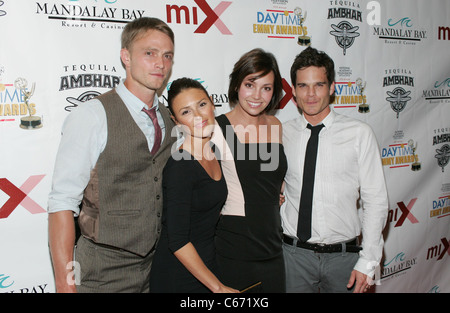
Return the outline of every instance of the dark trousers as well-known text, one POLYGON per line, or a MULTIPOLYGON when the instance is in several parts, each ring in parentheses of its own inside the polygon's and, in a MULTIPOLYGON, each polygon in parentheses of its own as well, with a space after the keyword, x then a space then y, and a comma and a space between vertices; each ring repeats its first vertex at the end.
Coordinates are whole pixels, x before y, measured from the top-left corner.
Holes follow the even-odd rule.
POLYGON ((349 280, 351 272, 359 257, 358 253, 347 252, 319 253, 283 243, 283 248, 286 272, 286 292, 311 293, 316 292, 327 293, 339 293, 352 292, 353 289, 348 290, 346 286, 349 280))

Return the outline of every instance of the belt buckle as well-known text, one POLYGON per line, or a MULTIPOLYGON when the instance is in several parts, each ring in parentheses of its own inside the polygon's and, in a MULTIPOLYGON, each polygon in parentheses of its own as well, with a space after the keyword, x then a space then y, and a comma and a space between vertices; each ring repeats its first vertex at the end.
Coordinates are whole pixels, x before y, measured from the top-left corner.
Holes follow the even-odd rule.
POLYGON ((321 243, 316 243, 314 247, 314 251, 318 253, 323 253, 323 251, 322 251, 326 245, 327 244, 321 243))

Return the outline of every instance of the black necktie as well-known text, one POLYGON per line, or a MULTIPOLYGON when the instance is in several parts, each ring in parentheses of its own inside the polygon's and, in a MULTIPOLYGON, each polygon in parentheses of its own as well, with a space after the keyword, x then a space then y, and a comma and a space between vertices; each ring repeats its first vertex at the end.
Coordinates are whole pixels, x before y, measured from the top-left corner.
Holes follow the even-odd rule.
POLYGON ((304 166, 302 189, 301 193, 297 231, 297 236, 302 242, 306 242, 311 236, 311 215, 313 199, 313 195, 315 172, 318 143, 318 137, 319 133, 324 126, 323 124, 312 127, 309 123, 307 126, 311 131, 311 135, 307 144, 304 166))

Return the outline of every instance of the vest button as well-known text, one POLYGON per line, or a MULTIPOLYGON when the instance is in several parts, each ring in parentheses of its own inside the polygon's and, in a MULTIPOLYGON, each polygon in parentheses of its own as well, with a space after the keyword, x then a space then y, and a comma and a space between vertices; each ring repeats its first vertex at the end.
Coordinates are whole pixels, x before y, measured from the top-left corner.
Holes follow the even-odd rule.
POLYGON ((154 181, 157 182, 158 181, 158 177, 154 177, 154 181))
POLYGON ((156 195, 156 199, 159 200, 161 198, 160 195, 156 195))

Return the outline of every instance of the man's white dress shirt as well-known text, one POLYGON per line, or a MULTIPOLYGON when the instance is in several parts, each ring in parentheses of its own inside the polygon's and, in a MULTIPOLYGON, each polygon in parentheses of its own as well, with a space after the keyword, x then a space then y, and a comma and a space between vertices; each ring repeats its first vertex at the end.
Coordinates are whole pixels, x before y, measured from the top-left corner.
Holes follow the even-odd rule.
MULTIPOLYGON (((382 256, 383 240, 382 231, 385 225, 388 211, 388 200, 384 176, 378 144, 375 136, 370 126, 358 120, 338 114, 332 110, 322 122, 325 126, 319 134, 319 141, 313 198, 312 223, 312 234, 308 242, 330 244, 347 241, 359 236, 362 229, 362 245, 363 249, 360 253, 360 257, 354 269, 366 274, 372 274, 375 266, 379 264, 382 256), (357 209, 360 203, 362 209, 357 209)), ((302 186, 303 169, 306 147, 311 131, 306 127, 308 123, 302 115, 283 124, 283 143, 288 162, 288 169, 285 179, 286 184, 285 191, 286 200, 281 209, 282 222, 284 234, 296 239, 299 205, 302 186)))

